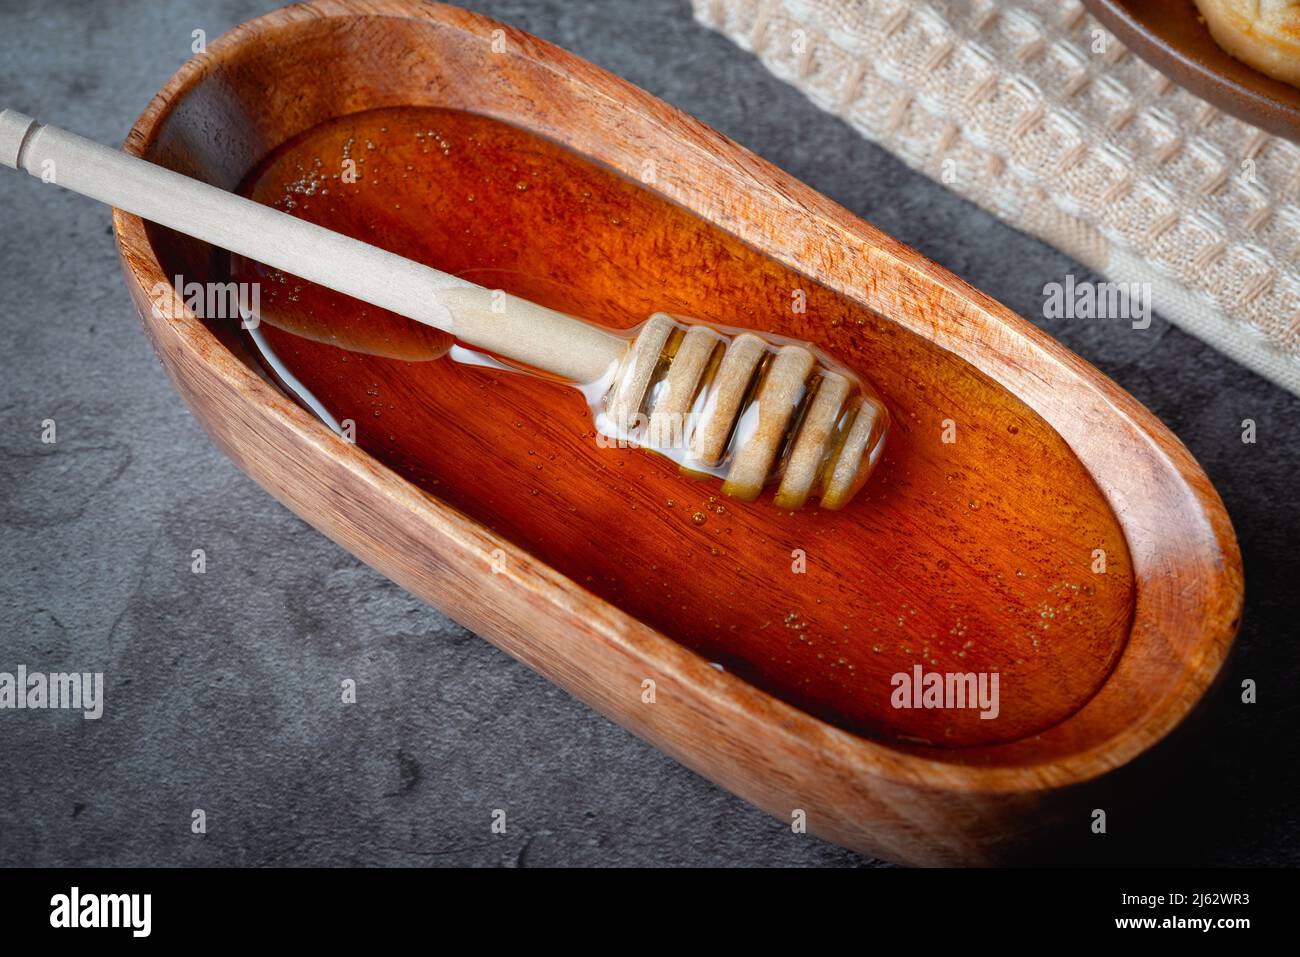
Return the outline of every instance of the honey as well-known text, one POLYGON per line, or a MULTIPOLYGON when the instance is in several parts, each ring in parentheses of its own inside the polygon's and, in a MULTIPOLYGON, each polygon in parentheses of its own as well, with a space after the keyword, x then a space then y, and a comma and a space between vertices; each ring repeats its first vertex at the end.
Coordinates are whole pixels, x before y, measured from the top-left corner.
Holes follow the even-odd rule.
POLYGON ((843 510, 774 508, 768 490, 760 503, 735 502, 659 455, 601 440, 586 397, 568 385, 522 374, 432 329, 247 261, 233 261, 230 279, 261 284, 261 324, 245 333, 249 349, 287 392, 395 472, 524 548, 577 583, 726 670, 795 706, 850 730, 900 743, 959 749, 1025 737, 1053 726, 1083 705, 1104 682, 1120 652, 1133 601, 1131 562, 1116 520, 1083 468, 1048 424, 980 372, 847 297, 787 268, 639 184, 527 131, 469 113, 429 108, 392 108, 337 118, 281 146, 249 174, 240 191, 270 205, 478 283, 614 329, 630 330, 657 312, 809 342, 876 391, 895 421, 872 482, 843 510), (969 712, 891 707, 891 677, 917 667, 928 671, 997 673, 1002 697, 997 721, 969 712), (983 493, 975 506, 966 486, 971 472, 1014 474, 1026 458, 1053 463, 1025 489, 1051 505, 1030 523, 999 495, 983 493), (1106 575, 1089 572, 1090 549, 1106 551, 1106 575), (956 382, 951 395, 926 394, 924 381, 956 382), (1087 542, 1077 557, 1051 545, 1062 540, 1087 542), (939 365, 943 374, 915 376, 916 368, 939 365))

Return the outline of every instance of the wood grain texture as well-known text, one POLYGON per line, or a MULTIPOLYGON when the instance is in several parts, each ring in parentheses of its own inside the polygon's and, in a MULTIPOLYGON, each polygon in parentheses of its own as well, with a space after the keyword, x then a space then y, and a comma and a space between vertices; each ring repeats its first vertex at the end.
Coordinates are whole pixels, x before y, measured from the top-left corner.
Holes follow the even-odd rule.
MULTIPOLYGON (((264 312, 278 325, 329 324, 332 344, 266 329, 266 346, 338 421, 352 419, 359 444, 404 477, 454 505, 622 610, 809 713, 872 736, 952 748, 1022 739, 1058 723, 1080 708, 1105 681, 1127 638, 1134 586, 1122 533, 1105 500, 1061 437, 1021 402, 950 354, 935 350, 860 305, 771 260, 636 183, 511 125, 459 111, 406 108, 350 114, 291 141, 259 168, 245 188, 264 203, 615 329, 640 322, 653 309, 817 342, 879 389, 887 407, 907 409, 862 500, 843 513, 752 507, 725 498, 717 480, 684 478, 661 456, 597 446, 588 409, 577 391, 553 383, 452 362, 400 363, 369 354, 351 339, 374 327, 386 329, 386 353, 420 328, 309 284, 245 265, 234 278, 262 284, 264 312), (897 710, 890 705, 891 677, 917 663, 929 670, 998 672, 1003 691, 998 719, 985 721, 976 710, 897 710), (345 151, 360 156, 358 181, 346 184, 328 172, 345 151), (1093 548, 1107 550, 1107 575, 1091 574, 1093 548), (954 422, 956 442, 943 443, 944 420, 954 422), (802 292, 805 312, 791 310, 793 290, 802 292), (808 567, 792 571, 801 550, 808 567)), ((170 275, 183 270, 157 242, 170 275)))
MULTIPOLYGON (((514 504, 528 466, 511 414, 537 408, 536 386, 433 361, 443 405, 428 425, 457 431, 467 450, 431 482, 341 440, 262 377, 237 336, 179 310, 153 312, 150 291, 178 265, 197 278, 213 271, 208 248, 116 215, 125 273, 154 346, 178 389, 224 451, 289 507, 375 567, 663 750, 785 821, 800 807, 814 832, 860 850, 914 863, 997 861, 1017 854, 1051 818, 1077 812, 1080 786, 1144 752, 1184 719, 1217 674, 1237 627, 1242 598, 1241 561, 1223 505, 1188 452, 1149 412, 1086 363, 969 286, 691 118, 578 58, 480 16, 433 4, 324 1, 287 8, 235 29, 178 72, 138 121, 126 149, 230 189, 273 149, 328 120, 365 110, 415 106, 475 111, 567 147, 533 150, 550 170, 584 155, 633 180, 655 160, 653 190, 589 174, 647 228, 580 222, 592 248, 612 254, 606 272, 575 268, 598 259, 517 233, 504 247, 543 257, 545 268, 518 271, 467 246, 459 263, 435 237, 423 251, 443 269, 494 268, 509 291, 621 328, 660 308, 807 339, 877 384, 899 431, 874 482, 840 517, 727 503, 733 535, 747 536, 736 579, 693 557, 701 531, 651 500, 688 481, 641 452, 599 449, 567 428, 527 429, 529 442, 548 441, 562 464, 537 515, 514 504), (825 627, 853 612, 880 617, 870 585, 893 584, 927 627, 946 633, 948 592, 960 594, 981 626, 974 661, 1007 668, 1011 636, 1003 627, 1051 583, 1088 581, 1091 548, 1108 547, 1106 587, 1061 622, 1059 642, 1012 670, 1026 690, 1017 720, 991 736, 968 723, 949 734, 933 712, 887 712, 873 687, 912 652, 872 653, 864 640, 848 644, 861 686, 839 697, 806 696, 784 679, 785 663, 754 629, 764 588, 804 609, 831 602, 825 627), (581 580, 593 565, 613 575, 648 550, 662 555, 685 610, 620 584, 581 580), (604 493, 613 457, 630 456, 647 478, 614 486, 647 502, 633 512, 603 499, 576 520, 565 495, 604 493), (788 568, 792 546, 829 556, 821 574, 793 581, 788 568), (723 647, 698 625, 715 608, 746 626, 723 647), (806 283, 811 305, 806 315, 782 310, 794 280, 806 283), (956 421, 958 442, 941 443, 943 420, 956 421), (1019 567, 1031 585, 996 587, 1019 567), (657 703, 642 703, 644 679, 657 682, 657 703), (714 653, 746 675, 716 671, 714 653), (720 586, 735 585, 735 598, 719 603, 720 586), (689 265, 665 278, 662 261, 689 265), (528 281, 552 271, 561 282, 528 281)), ((485 201, 466 228, 503 229, 504 202, 485 201)), ((571 426, 581 410, 548 385, 551 417, 571 426)), ((392 243, 413 255, 409 233, 392 243)), ((813 658, 793 671, 817 675, 813 658)))

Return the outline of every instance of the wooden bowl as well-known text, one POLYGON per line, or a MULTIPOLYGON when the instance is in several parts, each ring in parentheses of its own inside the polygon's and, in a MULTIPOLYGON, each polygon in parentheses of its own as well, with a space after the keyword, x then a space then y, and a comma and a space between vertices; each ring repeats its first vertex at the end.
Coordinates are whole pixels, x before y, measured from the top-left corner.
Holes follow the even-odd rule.
POLYGON ((993 862, 1024 854, 1053 819, 1086 828, 1092 783, 1162 740, 1202 698, 1229 652, 1243 601, 1240 557, 1224 506, 1191 455, 1153 415, 1098 371, 983 294, 709 128, 612 75, 521 32, 455 8, 393 0, 316 0, 241 25, 182 68, 131 130, 126 150, 231 189, 276 146, 325 121, 380 107, 446 107, 492 118, 492 130, 446 156, 448 190, 465 188, 462 163, 541 172, 528 203, 485 182, 471 219, 449 202, 423 223, 393 213, 380 224, 419 237, 454 227, 478 235, 439 247, 440 268, 487 271, 510 290, 613 326, 631 326, 656 308, 809 341, 876 384, 896 423, 873 483, 843 512, 781 512, 769 500, 737 504, 644 451, 598 448, 577 393, 560 385, 446 362, 372 367, 412 400, 403 408, 434 451, 420 462, 345 442, 263 375, 238 334, 153 297, 155 284, 214 276, 215 251, 119 212, 114 219, 126 276, 147 332, 176 387, 220 448, 285 505, 368 563, 670 755, 776 816, 859 851, 910 863, 993 862), (971 710, 895 709, 893 675, 938 672, 1000 675, 1000 717, 987 721, 971 710))
POLYGON ((1281 137, 1300 143, 1300 89, 1272 78, 1232 56, 1216 42, 1192 0, 1083 0, 1084 6, 1131 51, 1179 85, 1235 117, 1281 137))

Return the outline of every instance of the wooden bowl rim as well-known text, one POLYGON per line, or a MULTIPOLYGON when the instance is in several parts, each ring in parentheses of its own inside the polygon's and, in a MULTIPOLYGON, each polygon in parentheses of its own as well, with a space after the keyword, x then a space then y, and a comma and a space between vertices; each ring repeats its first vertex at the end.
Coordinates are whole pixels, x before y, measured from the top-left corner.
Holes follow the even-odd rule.
MULTIPOLYGON (((1102 739, 1060 754, 1013 763, 994 763, 1021 742, 988 747, 988 763, 956 763, 936 748, 932 757, 843 731, 801 711, 731 675, 714 670, 702 657, 595 596, 513 543, 409 483, 355 447, 340 442, 331 430, 266 382, 222 344, 189 309, 169 307, 141 317, 153 335, 164 330, 266 418, 353 475, 359 484, 400 507, 411 520, 488 554, 499 547, 511 558, 502 574, 536 601, 567 610, 578 593, 602 605, 600 621, 589 622, 611 645, 681 682, 684 689, 784 738, 792 750, 812 749, 831 772, 865 782, 873 778, 943 792, 1011 793, 1049 790, 1088 781, 1128 762, 1166 736, 1186 717, 1218 674, 1237 630, 1243 597, 1240 556, 1226 510, 1190 453, 1149 411, 1087 363, 989 297, 710 128, 633 85, 553 45, 484 16, 434 2, 413 9, 406 0, 313 0, 270 12, 233 28, 184 64, 151 101, 132 128, 122 148, 133 155, 145 154, 174 105, 205 78, 224 55, 279 29, 324 18, 389 17, 422 21, 484 42, 493 29, 505 30, 513 57, 544 52, 547 66, 605 98, 618 94, 622 108, 649 116, 650 108, 671 119, 673 136, 727 161, 776 202, 789 203, 881 270, 891 268, 901 284, 922 284, 959 314, 975 308, 987 318, 983 338, 956 322, 942 323, 935 316, 882 313, 887 318, 954 353, 1010 390, 1003 377, 1021 368, 1017 357, 998 352, 990 339, 1000 338, 1053 361, 1093 417, 1106 413, 1145 437, 1156 462, 1177 476, 1200 508, 1206 547, 1216 551, 1224 580, 1214 612, 1200 621, 1188 612, 1180 624, 1196 628, 1202 639, 1174 684, 1153 706, 1144 722, 1117 728, 1102 739), (601 85, 574 79, 574 74, 598 78, 601 85)), ((114 228, 126 277, 141 290, 169 281, 139 218, 114 209, 114 228)), ((1156 642, 1167 623, 1139 622, 1144 591, 1161 588, 1159 577, 1139 575, 1137 554, 1130 541, 1138 599, 1123 662, 1140 631, 1156 642)), ((1029 403, 1066 441, 1094 477, 1090 462, 1039 406, 1029 403)), ((1107 488, 1097 482, 1129 538, 1130 525, 1107 488)), ((1057 728, 1070 724, 1092 705, 1091 701, 1057 728)))

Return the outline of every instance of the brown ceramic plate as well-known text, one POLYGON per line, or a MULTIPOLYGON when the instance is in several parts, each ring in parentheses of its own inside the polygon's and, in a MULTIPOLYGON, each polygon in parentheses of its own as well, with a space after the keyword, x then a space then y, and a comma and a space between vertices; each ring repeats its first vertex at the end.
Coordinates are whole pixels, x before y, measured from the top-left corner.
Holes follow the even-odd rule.
POLYGON ((1270 78, 1227 53, 1215 42, 1192 0, 1083 0, 1084 6, 1129 49, 1183 87, 1230 114, 1274 134, 1300 143, 1300 89, 1270 78))

